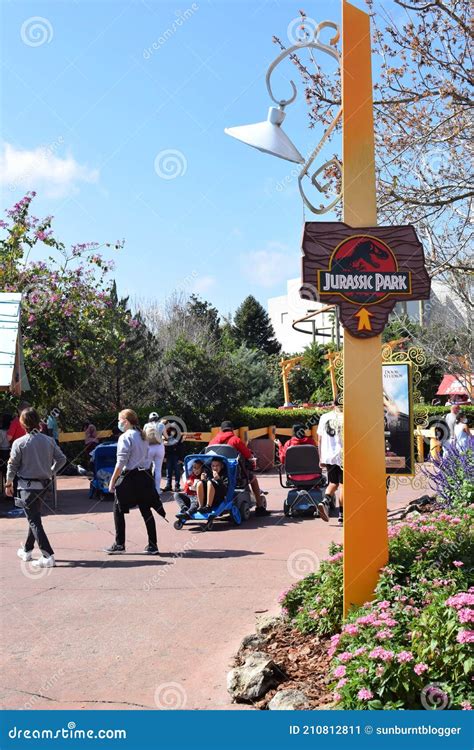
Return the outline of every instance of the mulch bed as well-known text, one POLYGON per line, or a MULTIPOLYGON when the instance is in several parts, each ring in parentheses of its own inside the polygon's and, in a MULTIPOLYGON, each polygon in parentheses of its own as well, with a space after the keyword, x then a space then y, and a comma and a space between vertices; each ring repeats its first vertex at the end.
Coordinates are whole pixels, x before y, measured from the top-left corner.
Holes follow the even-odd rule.
MULTIPOLYGON (((288 623, 283 623, 272 630, 267 637, 267 642, 257 649, 268 654, 271 658, 282 670, 282 681, 278 687, 268 691, 262 699, 254 703, 255 708, 266 709, 267 705, 278 690, 287 689, 299 689, 307 696, 311 709, 330 709, 335 702, 328 686, 332 681, 329 668, 330 660, 327 654, 330 639, 316 636, 303 634, 294 628, 288 623)), ((239 652, 236 658, 236 665, 241 666, 250 652, 246 649, 239 652)))

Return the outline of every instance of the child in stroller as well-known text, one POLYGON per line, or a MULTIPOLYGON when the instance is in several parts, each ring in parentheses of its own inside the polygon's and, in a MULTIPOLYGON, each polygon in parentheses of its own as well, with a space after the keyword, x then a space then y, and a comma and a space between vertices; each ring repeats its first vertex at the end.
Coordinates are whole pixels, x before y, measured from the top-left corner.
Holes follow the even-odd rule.
POLYGON ((210 476, 208 469, 201 459, 196 459, 191 465, 191 470, 188 475, 184 474, 183 492, 174 492, 174 498, 180 509, 179 515, 186 519, 206 504, 206 483, 210 476))
POLYGON ((217 457, 212 459, 210 468, 211 468, 212 477, 207 480, 207 500, 206 505, 199 507, 201 511, 206 512, 211 511, 213 507, 217 507, 226 497, 229 485, 229 480, 227 474, 225 465, 222 459, 217 457))

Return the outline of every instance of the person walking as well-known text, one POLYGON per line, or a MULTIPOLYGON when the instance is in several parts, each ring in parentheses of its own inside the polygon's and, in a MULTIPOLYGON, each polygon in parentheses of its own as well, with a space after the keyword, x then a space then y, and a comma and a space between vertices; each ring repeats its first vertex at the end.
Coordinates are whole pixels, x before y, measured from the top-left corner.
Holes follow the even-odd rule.
POLYGON ((39 432, 40 416, 34 408, 29 407, 21 412, 20 417, 21 426, 25 431, 25 435, 15 440, 12 446, 11 453, 7 468, 6 495, 14 496, 13 484, 16 477, 18 484, 15 505, 22 507, 29 523, 29 532, 24 546, 18 549, 17 554, 24 562, 32 562, 33 567, 44 568, 55 566, 54 552, 42 524, 41 511, 45 493, 51 483, 52 476, 66 464, 66 457, 53 438, 39 432), (32 560, 32 552, 36 542, 42 554, 38 560, 32 560))
POLYGON ((467 450, 471 446, 472 438, 470 430, 468 426, 468 420, 466 414, 460 411, 457 415, 454 427, 454 445, 458 450, 463 451, 467 450))
MULTIPOLYGON (((247 463, 251 461, 255 464, 255 460, 251 451, 248 447, 239 437, 235 435, 233 426, 230 421, 226 420, 222 422, 220 431, 209 441, 209 446, 226 444, 232 447, 239 452, 247 463)), ((251 469, 246 466, 246 471, 249 483, 253 491, 256 501, 255 516, 268 516, 270 513, 265 506, 265 498, 261 491, 257 478, 251 469)))
POLYGON ((342 431, 342 413, 340 397, 336 397, 333 402, 333 409, 321 416, 318 426, 320 465, 326 467, 328 484, 325 495, 322 502, 318 504, 319 515, 324 521, 328 521, 330 507, 335 503, 335 493, 339 487, 339 508, 338 521, 339 525, 343 525, 343 473, 342 464, 343 454, 342 431))
POLYGON ((162 466, 165 454, 165 447, 163 441, 163 436, 166 435, 164 423, 160 421, 160 418, 157 412, 151 412, 149 415, 149 421, 145 424, 144 429, 145 437, 148 443, 148 456, 153 464, 155 487, 159 494, 161 491, 161 486, 162 466))
POLYGON ((112 545, 104 550, 108 554, 116 554, 125 552, 125 516, 133 507, 138 506, 146 526, 148 537, 148 543, 144 550, 146 554, 154 555, 159 554, 155 522, 152 512, 153 507, 162 517, 166 515, 157 492, 150 470, 150 460, 148 456, 148 444, 140 427, 137 414, 132 409, 123 409, 118 416, 118 427, 121 433, 117 446, 117 462, 109 484, 109 492, 115 493, 114 507, 115 541, 112 545))

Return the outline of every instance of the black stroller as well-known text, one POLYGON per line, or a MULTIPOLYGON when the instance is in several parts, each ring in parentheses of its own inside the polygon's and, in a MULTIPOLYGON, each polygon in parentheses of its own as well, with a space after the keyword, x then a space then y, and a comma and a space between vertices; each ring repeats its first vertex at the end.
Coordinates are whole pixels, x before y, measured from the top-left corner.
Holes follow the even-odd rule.
POLYGON ((319 463, 319 453, 317 447, 312 445, 298 445, 289 447, 285 456, 284 466, 280 465, 279 470, 279 476, 281 487, 290 489, 285 500, 283 509, 286 516, 308 516, 319 517, 318 505, 323 499, 323 490, 326 485, 319 463), (286 474, 286 480, 283 484, 283 467, 286 474))

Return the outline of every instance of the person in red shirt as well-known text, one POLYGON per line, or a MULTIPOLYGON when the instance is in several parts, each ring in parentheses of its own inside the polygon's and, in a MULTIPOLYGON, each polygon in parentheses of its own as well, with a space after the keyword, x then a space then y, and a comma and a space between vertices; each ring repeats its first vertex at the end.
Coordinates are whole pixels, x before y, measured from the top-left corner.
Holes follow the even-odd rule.
MULTIPOLYGON (((293 435, 283 446, 279 439, 275 438, 275 442, 279 449, 279 455, 280 461, 284 466, 287 449, 293 446, 308 445, 318 446, 312 437, 306 437, 304 425, 299 424, 295 424, 292 428, 293 435)), ((321 475, 320 471, 310 475, 291 475, 291 479, 296 480, 305 480, 318 479, 321 475)))
MULTIPOLYGON (((235 435, 233 426, 230 421, 223 421, 221 425, 221 430, 209 441, 209 446, 222 444, 229 445, 239 452, 246 461, 253 459, 253 455, 248 447, 239 437, 235 435)), ((248 478, 255 497, 256 503, 255 515, 260 516, 264 516, 269 515, 269 511, 265 508, 263 496, 260 489, 257 477, 251 471, 247 469, 248 478)))
POLYGON ((23 410, 29 407, 29 403, 24 402, 19 405, 16 416, 12 420, 8 429, 7 433, 7 437, 10 443, 10 447, 12 446, 15 440, 26 435, 26 431, 23 426, 20 422, 19 416, 23 410))

